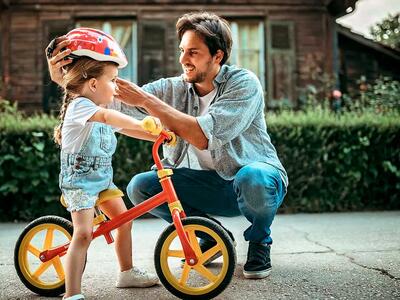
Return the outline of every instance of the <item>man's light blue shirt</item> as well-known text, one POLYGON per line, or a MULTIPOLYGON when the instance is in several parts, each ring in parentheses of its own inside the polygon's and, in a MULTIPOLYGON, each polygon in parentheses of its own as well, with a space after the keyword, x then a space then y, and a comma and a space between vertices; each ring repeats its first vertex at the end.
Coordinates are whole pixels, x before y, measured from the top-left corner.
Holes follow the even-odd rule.
MULTIPOLYGON (((208 111, 205 115, 199 116, 199 97, 195 91, 194 85, 185 81, 182 76, 161 79, 143 86, 144 90, 154 95, 179 111, 196 117, 197 121, 208 141, 208 147, 217 173, 226 180, 232 180, 240 168, 252 162, 262 162, 272 165, 278 169, 286 186, 288 185, 288 178, 285 170, 278 157, 267 130, 264 112, 264 99, 263 90, 257 77, 249 71, 235 66, 223 65, 214 80, 214 85, 217 90, 216 96, 209 106, 208 111)), ((175 167, 190 167, 191 163, 189 144, 182 139, 178 139, 177 147, 164 146, 164 156, 170 166, 175 167)), ((140 119, 145 116, 145 111, 121 103, 120 111, 140 119)))

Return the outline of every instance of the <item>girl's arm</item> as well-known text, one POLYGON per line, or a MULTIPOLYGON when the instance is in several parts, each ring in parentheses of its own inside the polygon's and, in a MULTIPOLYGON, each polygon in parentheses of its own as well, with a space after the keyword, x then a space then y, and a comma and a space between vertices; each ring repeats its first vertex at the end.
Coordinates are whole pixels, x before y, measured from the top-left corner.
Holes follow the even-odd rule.
POLYGON ((115 110, 103 108, 101 108, 87 121, 106 123, 104 124, 110 125, 117 128, 126 129, 132 130, 145 133, 141 126, 141 121, 124 114, 115 110))
MULTIPOLYGON (((139 139, 150 141, 154 142, 157 138, 157 136, 149 133, 142 128, 142 122, 134 118, 112 109, 101 108, 87 121, 106 123, 104 124, 110 125, 117 128, 121 128, 118 132, 125 135, 139 139)), ((162 128, 162 125, 159 119, 153 117, 155 124, 157 128, 162 128)))
POLYGON ((123 130, 119 130, 118 133, 135 138, 143 140, 150 141, 154 142, 157 138, 157 136, 151 134, 143 131, 144 130, 139 131, 131 129, 121 129, 123 130))

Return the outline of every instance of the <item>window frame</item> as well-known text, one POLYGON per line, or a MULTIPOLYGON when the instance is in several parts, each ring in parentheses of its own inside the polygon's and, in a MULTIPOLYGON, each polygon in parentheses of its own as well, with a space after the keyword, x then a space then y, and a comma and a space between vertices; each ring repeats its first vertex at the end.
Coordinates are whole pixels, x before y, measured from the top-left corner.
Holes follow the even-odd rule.
POLYGON ((268 87, 267 94, 267 101, 268 107, 272 107, 272 108, 281 106, 284 100, 289 107, 294 107, 296 100, 295 92, 296 76, 296 55, 294 21, 288 20, 267 20, 266 25, 267 23, 266 37, 267 43, 267 60, 266 58, 267 74, 268 87), (286 99, 273 99, 273 89, 274 85, 273 68, 272 59, 274 54, 283 54, 290 58, 291 66, 290 65, 291 71, 289 97, 286 99), (280 49, 272 47, 272 27, 275 25, 281 25, 288 26, 290 49, 280 49))
POLYGON ((122 21, 131 22, 131 27, 132 31, 131 35, 132 43, 132 48, 129 57, 128 53, 125 53, 128 59, 128 65, 124 68, 130 68, 131 72, 130 78, 124 78, 134 83, 138 83, 138 22, 137 18, 132 18, 132 16, 128 16, 124 17, 122 16, 117 18, 109 17, 101 17, 103 16, 95 17, 83 17, 79 16, 81 17, 75 19, 74 22, 75 27, 83 27, 80 23, 85 22, 101 22, 102 26, 101 30, 109 34, 112 34, 105 27, 107 23, 111 23, 111 29, 112 27, 112 23, 115 22, 122 21))
MULTIPOLYGON (((266 23, 265 19, 258 16, 252 17, 227 17, 226 19, 229 23, 230 29, 231 27, 233 45, 232 49, 231 56, 228 61, 229 64, 236 64, 237 60, 231 61, 235 54, 234 51, 235 44, 237 45, 238 37, 239 39, 238 32, 238 27, 239 27, 237 23, 249 22, 254 23, 258 22, 258 38, 261 42, 259 43, 260 47, 259 61, 258 62, 259 74, 256 74, 259 79, 261 84, 264 91, 266 90, 266 58, 266 40, 265 29, 266 23)), ((245 66, 239 66, 247 69, 249 69, 245 66)), ((238 57, 239 52, 235 53, 238 57)))

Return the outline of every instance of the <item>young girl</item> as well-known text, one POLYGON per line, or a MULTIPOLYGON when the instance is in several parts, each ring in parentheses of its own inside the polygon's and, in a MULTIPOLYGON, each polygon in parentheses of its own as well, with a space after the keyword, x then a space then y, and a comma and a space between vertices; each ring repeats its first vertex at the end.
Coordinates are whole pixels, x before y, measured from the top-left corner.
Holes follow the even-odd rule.
MULTIPOLYGON (((102 203, 99 208, 110 218, 122 213, 127 209, 121 197, 122 193, 113 183, 113 172, 111 160, 116 147, 116 139, 114 131, 131 136, 154 141, 154 137, 143 131, 140 126, 141 122, 137 120, 107 107, 112 102, 116 92, 116 80, 118 73, 118 68, 124 67, 127 63, 125 56, 119 46, 112 37, 100 31, 87 28, 79 28, 68 33, 72 62, 64 67, 63 86, 65 95, 60 112, 61 124, 55 128, 54 140, 61 145, 61 161, 60 186, 67 209, 71 214, 74 230, 73 237, 66 256, 65 273, 65 279, 66 291, 64 299, 85 299, 81 292, 81 281, 86 255, 92 236, 92 225, 94 214, 94 207, 100 193, 105 191, 114 195, 112 199, 102 203)), ((115 240, 115 248, 121 272, 119 272, 116 287, 148 287, 158 283, 158 278, 154 275, 141 270, 133 266, 132 259, 131 221, 118 228, 115 240)))

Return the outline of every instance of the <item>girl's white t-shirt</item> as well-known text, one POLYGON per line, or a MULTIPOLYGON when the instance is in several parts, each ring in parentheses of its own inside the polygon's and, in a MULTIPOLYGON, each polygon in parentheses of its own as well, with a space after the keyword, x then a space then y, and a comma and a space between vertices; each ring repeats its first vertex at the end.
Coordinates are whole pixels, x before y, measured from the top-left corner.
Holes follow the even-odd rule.
POLYGON ((66 111, 61 134, 62 138, 61 141, 61 148, 63 152, 70 153, 78 153, 89 135, 93 125, 93 122, 86 122, 101 108, 89 99, 84 97, 78 97, 70 102, 68 106, 66 111))

